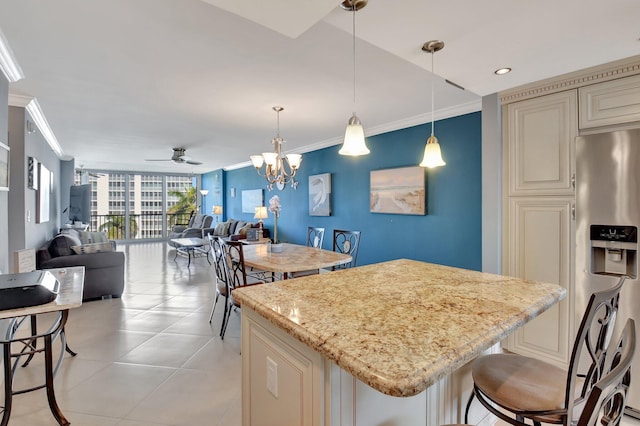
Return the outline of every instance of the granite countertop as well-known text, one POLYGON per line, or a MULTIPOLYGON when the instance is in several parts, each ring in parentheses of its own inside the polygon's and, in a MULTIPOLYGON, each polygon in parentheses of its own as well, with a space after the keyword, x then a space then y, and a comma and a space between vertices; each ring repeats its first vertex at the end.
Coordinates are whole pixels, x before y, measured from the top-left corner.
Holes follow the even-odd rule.
POLYGON ((565 297, 566 290, 555 285, 409 260, 401 259, 371 265, 235 290, 234 295, 241 303, 378 391, 391 396, 411 396, 417 394, 469 361, 565 297))

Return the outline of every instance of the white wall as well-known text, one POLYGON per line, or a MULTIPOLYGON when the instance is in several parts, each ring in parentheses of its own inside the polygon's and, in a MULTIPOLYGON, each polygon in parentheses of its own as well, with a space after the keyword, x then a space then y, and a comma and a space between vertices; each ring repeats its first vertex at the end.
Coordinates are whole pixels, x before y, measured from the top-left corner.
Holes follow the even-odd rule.
POLYGON ((60 191, 60 180, 61 172, 60 161, 54 152, 49 146, 38 129, 33 133, 26 132, 26 121, 32 119, 24 107, 10 106, 8 116, 9 138, 9 145, 11 149, 11 161, 10 170, 11 180, 8 201, 8 221, 11 225, 8 230, 8 250, 9 264, 12 264, 12 256, 15 251, 27 248, 39 248, 47 240, 53 237, 58 231, 62 214, 60 191), (34 157, 53 173, 53 183, 50 195, 49 221, 41 223, 36 223, 37 191, 27 187, 27 159, 30 156, 34 157))
POLYGON ((502 189, 502 126, 500 101, 497 93, 483 97, 482 102, 482 227, 482 271, 498 274, 502 274, 501 259, 501 214, 502 204, 501 199, 502 189))
MULTIPOLYGON (((0 191, 0 271, 7 274, 9 263, 8 238, 6 237, 8 234, 8 199, 9 193, 4 191, 0 191)), ((8 99, 9 85, 8 81, 0 71, 0 141, 7 145, 8 139, 8 99)))

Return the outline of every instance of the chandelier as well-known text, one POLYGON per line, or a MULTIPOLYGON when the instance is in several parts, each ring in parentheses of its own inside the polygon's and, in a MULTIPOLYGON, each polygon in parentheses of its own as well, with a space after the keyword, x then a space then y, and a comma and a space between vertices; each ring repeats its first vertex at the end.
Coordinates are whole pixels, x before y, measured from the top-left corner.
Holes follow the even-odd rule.
POLYGON ((259 175, 265 177, 268 183, 268 189, 272 190, 274 186, 281 190, 288 184, 291 184, 292 188, 297 189, 298 183, 294 178, 303 157, 299 154, 289 154, 285 156, 282 152, 282 144, 285 140, 280 136, 279 129, 279 113, 285 109, 279 106, 274 106, 273 109, 277 114, 277 136, 271 140, 274 147, 274 151, 251 156, 250 157, 253 165, 259 175), (260 171, 264 163, 265 165, 264 174, 260 171))

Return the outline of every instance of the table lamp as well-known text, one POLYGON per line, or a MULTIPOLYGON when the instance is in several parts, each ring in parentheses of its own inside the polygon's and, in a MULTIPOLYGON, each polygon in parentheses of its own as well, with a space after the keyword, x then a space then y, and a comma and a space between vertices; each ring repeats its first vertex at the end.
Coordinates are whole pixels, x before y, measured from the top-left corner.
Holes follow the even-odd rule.
POLYGON ((260 229, 259 233, 260 235, 260 239, 264 238, 263 237, 263 219, 267 218, 268 216, 267 207, 265 206, 256 206, 255 209, 254 219, 259 219, 259 223, 260 229))
POLYGON ((212 208, 212 214, 215 215, 216 219, 216 223, 220 222, 218 216, 222 214, 222 206, 218 205, 214 205, 212 208))

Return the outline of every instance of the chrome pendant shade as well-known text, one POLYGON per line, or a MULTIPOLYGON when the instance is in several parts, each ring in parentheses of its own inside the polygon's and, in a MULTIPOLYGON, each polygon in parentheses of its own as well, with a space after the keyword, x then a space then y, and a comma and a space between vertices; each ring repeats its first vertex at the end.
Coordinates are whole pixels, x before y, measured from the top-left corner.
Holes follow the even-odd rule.
MULTIPOLYGON (((354 111, 349 121, 345 132, 345 136, 342 148, 339 150, 339 154, 343 155, 356 156, 365 155, 370 153, 365 141, 363 127, 359 119, 354 111)), ((356 64, 355 47, 356 43, 355 16, 355 12, 363 8, 367 4, 367 0, 345 0, 341 5, 342 8, 353 13, 353 98, 354 110, 356 102, 356 64)))
POLYGON ((279 113, 285 109, 279 106, 274 106, 273 109, 277 114, 277 136, 271 140, 275 151, 262 153, 262 155, 256 155, 250 156, 253 165, 259 175, 265 177, 268 183, 268 189, 272 190, 274 185, 279 189, 283 189, 288 183, 295 189, 299 183, 293 178, 300 166, 302 159, 302 155, 298 154, 289 154, 285 156, 282 152, 282 144, 285 140, 280 136, 279 129, 279 113), (265 167, 264 173, 261 173, 261 169, 264 163, 265 167))
MULTIPOLYGON (((435 119, 434 108, 434 89, 433 78, 432 76, 431 91, 431 109, 432 113, 431 128, 431 134, 426 143, 422 162, 418 165, 422 167, 432 168, 446 165, 442 158, 440 146, 437 139, 434 134, 434 123, 435 119)), ((437 40, 433 40, 423 44, 422 49, 423 51, 431 53, 431 71, 435 77, 433 57, 434 59, 434 53, 444 48, 444 42, 437 40)))

